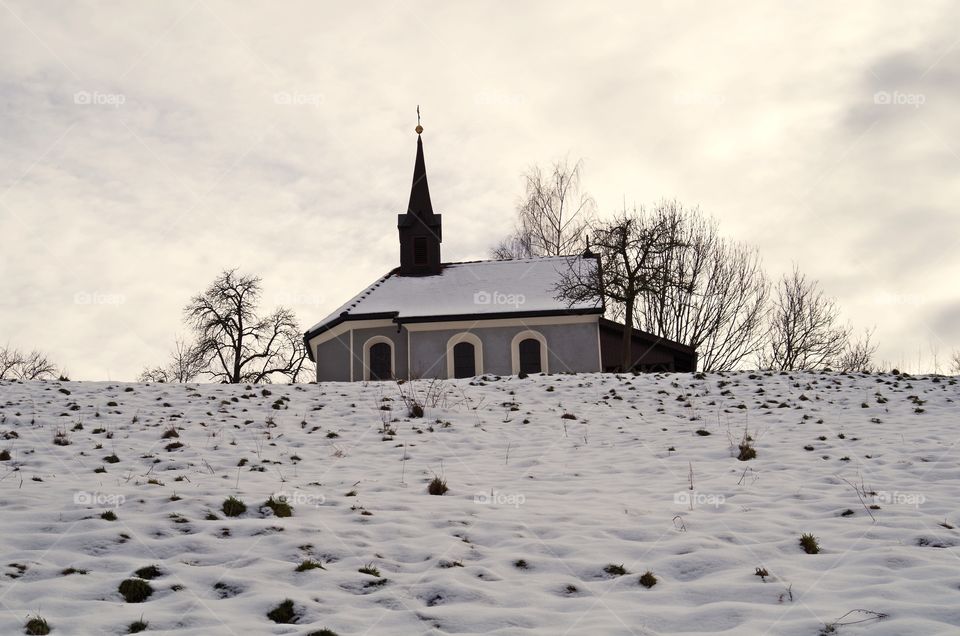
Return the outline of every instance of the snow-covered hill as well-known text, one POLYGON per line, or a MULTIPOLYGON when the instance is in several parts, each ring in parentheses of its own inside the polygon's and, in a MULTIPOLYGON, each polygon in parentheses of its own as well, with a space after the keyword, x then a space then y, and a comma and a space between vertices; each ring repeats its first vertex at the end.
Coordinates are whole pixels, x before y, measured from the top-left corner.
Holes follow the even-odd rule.
MULTIPOLYGON (((953 378, 736 373, 723 375, 550 376, 436 383, 274 386, 156 385, 105 383, 0 384, 0 634, 22 634, 28 618, 41 616, 56 634, 124 634, 141 616, 149 632, 188 634, 661 634, 960 634, 960 408, 960 387, 953 378), (153 593, 142 603, 128 603, 118 590, 125 579, 148 579, 153 593), (400 391, 426 398, 424 418, 410 418, 400 391), (293 516, 280 517, 263 505, 271 497, 289 502, 293 516), (242 500, 247 511, 231 518, 222 509, 228 496, 242 500), (814 534, 821 552, 808 555, 799 543, 802 533, 814 534), (275 623, 267 615, 276 608, 292 610, 294 623, 275 623), (739 461, 745 427, 757 457, 739 461), (435 475, 450 488, 442 497, 427 493, 435 475), (646 571, 657 579, 652 588, 639 584, 646 571)), ((143 583, 127 583, 125 592, 142 591, 143 583)))

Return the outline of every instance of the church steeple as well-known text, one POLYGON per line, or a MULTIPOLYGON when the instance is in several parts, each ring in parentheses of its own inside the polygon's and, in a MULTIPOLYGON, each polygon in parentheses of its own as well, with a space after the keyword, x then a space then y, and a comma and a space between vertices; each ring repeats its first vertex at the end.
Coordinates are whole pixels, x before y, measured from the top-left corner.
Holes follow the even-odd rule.
POLYGON ((441 215, 434 214, 428 186, 421 133, 423 129, 419 122, 419 108, 418 106, 417 147, 413 179, 407 213, 398 215, 398 225, 400 244, 400 266, 399 275, 430 275, 439 274, 441 270, 440 257, 440 245, 442 238, 441 215))
POLYGON ((421 215, 428 214, 432 215, 433 211, 430 196, 426 172, 422 139, 418 133, 417 148, 411 192, 408 207, 408 212, 416 213, 421 215))

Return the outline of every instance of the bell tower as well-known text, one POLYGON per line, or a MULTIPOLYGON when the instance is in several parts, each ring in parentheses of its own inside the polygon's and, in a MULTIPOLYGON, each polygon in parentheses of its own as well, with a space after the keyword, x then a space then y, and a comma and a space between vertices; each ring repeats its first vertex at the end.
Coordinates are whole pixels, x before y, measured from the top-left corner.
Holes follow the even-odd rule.
POLYGON ((435 275, 441 273, 441 255, 440 246, 442 238, 441 214, 434 214, 430 197, 425 166, 422 139, 423 128, 419 123, 419 108, 418 106, 417 148, 411 192, 407 212, 398 216, 398 225, 400 245, 400 268, 398 274, 402 276, 414 276, 435 275))

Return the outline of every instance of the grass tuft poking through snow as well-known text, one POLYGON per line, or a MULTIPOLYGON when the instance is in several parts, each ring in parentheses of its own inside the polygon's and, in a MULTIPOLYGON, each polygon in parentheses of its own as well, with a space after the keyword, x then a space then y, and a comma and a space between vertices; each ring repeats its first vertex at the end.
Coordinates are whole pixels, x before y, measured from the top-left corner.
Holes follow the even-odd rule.
POLYGON ((800 536, 799 543, 806 554, 817 554, 821 551, 816 537, 813 534, 805 533, 800 536))
POLYGON ((152 580, 161 576, 162 576, 162 571, 155 565, 150 565, 139 569, 134 574, 138 577, 147 580, 152 580))
POLYGON ((73 567, 69 567, 62 570, 60 574, 63 576, 69 576, 74 574, 83 575, 88 574, 88 570, 75 568, 73 567))
POLYGON ((449 490, 446 481, 438 476, 435 476, 428 485, 428 493, 431 495, 442 496, 449 490))
POLYGON ((613 576, 622 576, 628 574, 628 572, 625 568, 623 564, 609 564, 602 569, 607 574, 613 576))
POLYGON ((118 590, 127 603, 141 603, 147 600, 153 593, 153 587, 146 581, 140 578, 126 579, 119 585, 118 590))
POLYGON ((282 624, 289 624, 296 623, 299 618, 295 609, 294 603, 291 599, 286 599, 268 613, 266 617, 275 623, 282 624))
POLYGON ((381 574, 378 568, 377 568, 371 563, 362 567, 358 570, 360 573, 368 575, 379 578, 381 574))
POLYGON ((646 571, 639 579, 639 584, 647 588, 651 588, 657 584, 658 580, 654 574, 650 571, 646 571))
POLYGON ((42 636, 50 634, 51 629, 47 621, 42 616, 37 615, 29 618, 24 626, 25 634, 32 636, 42 636))
POLYGON ((274 496, 270 496, 266 502, 264 502, 263 506, 270 509, 276 517, 284 518, 293 516, 293 511, 288 502, 281 498, 275 498, 274 496))
POLYGON ((229 517, 237 517, 245 513, 247 509, 246 505, 242 501, 235 497, 231 496, 224 501, 222 505, 222 512, 229 517))
POLYGON ((323 565, 319 561, 308 559, 303 561, 296 567, 295 572, 303 572, 315 569, 325 569, 323 565))

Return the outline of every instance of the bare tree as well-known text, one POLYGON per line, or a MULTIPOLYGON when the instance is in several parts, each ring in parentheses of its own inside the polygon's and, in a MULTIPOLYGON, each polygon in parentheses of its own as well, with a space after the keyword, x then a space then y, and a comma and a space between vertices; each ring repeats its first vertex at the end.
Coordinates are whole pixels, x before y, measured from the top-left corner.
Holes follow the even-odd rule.
POLYGON ((595 205, 593 199, 582 190, 581 180, 582 160, 571 165, 567 159, 553 163, 548 174, 535 165, 524 174, 525 194, 518 207, 518 221, 514 232, 492 250, 495 259, 527 258, 539 256, 558 256, 569 255, 583 250, 586 228, 594 212, 595 205))
POLYGON ((846 348, 850 335, 850 328, 839 324, 839 309, 834 300, 826 297, 815 280, 808 280, 795 266, 791 274, 784 275, 777 286, 770 319, 768 345, 759 357, 760 367, 781 370, 821 370, 836 364, 846 348))
POLYGON ((270 382, 274 375, 284 376, 295 382, 303 371, 307 355, 300 329, 292 311, 282 306, 266 317, 258 317, 257 310, 261 294, 261 281, 260 277, 238 274, 236 268, 222 272, 205 291, 192 299, 184 311, 187 324, 193 329, 196 339, 193 349, 203 368, 202 373, 215 380, 227 383, 270 382))
POLYGON ((188 382, 202 376, 224 383, 270 383, 277 377, 284 377, 293 382, 309 374, 307 353, 297 321, 291 309, 280 307, 265 317, 258 316, 258 306, 261 296, 261 281, 260 277, 238 274, 235 268, 221 273, 204 292, 193 297, 184 310, 184 318, 193 333, 192 341, 177 339, 168 365, 146 368, 139 377, 141 381, 164 382, 188 382))
POLYGON ((836 362, 837 369, 844 371, 853 371, 873 373, 877 368, 873 361, 878 346, 872 340, 875 329, 866 329, 860 338, 848 340, 846 347, 836 362))
POLYGON ((960 350, 955 350, 952 355, 951 362, 951 371, 955 374, 960 375, 960 350))
POLYGON ((638 304, 645 295, 659 292, 659 286, 671 283, 657 265, 665 254, 676 247, 674 243, 676 233, 670 225, 674 219, 658 209, 651 213, 636 208, 631 212, 624 210, 610 219, 591 225, 593 241, 590 247, 598 253, 597 267, 587 266, 579 258, 563 273, 557 288, 557 295, 571 304, 593 301, 603 305, 611 315, 622 318, 626 326, 623 335, 621 370, 632 369, 634 360, 631 348, 633 326, 638 304))
POLYGON ((174 349, 171 354, 171 361, 165 366, 161 366, 145 369, 137 379, 141 382, 176 383, 185 383, 194 381, 204 371, 204 364, 195 347, 179 337, 175 339, 174 349))
POLYGON ((57 373, 57 366, 49 360, 46 355, 37 350, 26 353, 8 346, 0 349, 0 379, 17 379, 23 381, 30 381, 56 378, 57 373))
POLYGON ((640 307, 641 326, 648 331, 689 346, 697 351, 701 370, 722 371, 735 368, 746 358, 757 355, 764 345, 764 327, 769 305, 770 287, 756 249, 719 237, 716 221, 705 217, 698 208, 684 208, 678 201, 664 201, 658 205, 658 212, 669 219, 664 225, 674 233, 669 243, 673 247, 659 256, 656 265, 666 280, 642 296, 640 307))
POLYGON ((0 350, 0 380, 17 378, 16 371, 21 363, 21 356, 20 352, 8 346, 0 350))

